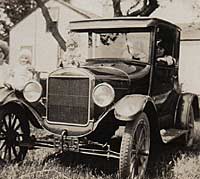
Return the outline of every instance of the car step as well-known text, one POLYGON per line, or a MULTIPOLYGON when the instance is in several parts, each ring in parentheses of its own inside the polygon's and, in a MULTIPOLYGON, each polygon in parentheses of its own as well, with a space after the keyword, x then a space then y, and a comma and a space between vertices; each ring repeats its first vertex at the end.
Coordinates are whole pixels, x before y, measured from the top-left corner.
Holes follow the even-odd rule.
POLYGON ((160 135, 161 133, 162 140, 164 143, 168 143, 184 134, 185 134, 189 131, 188 130, 174 129, 164 129, 160 130, 160 135))

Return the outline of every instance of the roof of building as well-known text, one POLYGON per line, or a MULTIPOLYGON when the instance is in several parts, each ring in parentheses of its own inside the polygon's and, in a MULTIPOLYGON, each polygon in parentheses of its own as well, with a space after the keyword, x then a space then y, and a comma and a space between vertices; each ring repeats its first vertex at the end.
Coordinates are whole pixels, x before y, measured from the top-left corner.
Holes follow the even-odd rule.
POLYGON ((98 18, 101 17, 97 15, 88 11, 84 10, 74 6, 69 3, 65 2, 67 1, 61 0, 53 0, 56 1, 64 5, 65 6, 70 8, 71 9, 88 18, 98 18))

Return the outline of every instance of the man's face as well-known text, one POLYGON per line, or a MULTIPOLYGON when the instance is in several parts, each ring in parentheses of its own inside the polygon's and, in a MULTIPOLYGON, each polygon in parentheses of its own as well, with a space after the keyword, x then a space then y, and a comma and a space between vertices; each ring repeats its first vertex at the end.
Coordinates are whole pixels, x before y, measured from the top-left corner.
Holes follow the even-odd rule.
POLYGON ((165 52, 165 49, 163 47, 159 46, 158 46, 156 50, 156 57, 163 57, 165 52))
POLYGON ((5 56, 3 51, 0 47, 0 65, 2 65, 4 61, 4 58, 5 56))

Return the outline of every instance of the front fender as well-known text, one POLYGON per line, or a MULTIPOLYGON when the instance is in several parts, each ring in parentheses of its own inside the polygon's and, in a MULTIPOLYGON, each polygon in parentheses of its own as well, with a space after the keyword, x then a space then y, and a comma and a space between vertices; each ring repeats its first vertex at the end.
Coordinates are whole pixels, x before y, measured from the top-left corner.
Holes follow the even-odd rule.
POLYGON ((42 125, 41 126, 43 120, 42 119, 40 115, 28 104, 24 101, 18 98, 16 95, 14 90, 9 90, 5 88, 4 89, 0 89, 0 109, 3 109, 5 107, 12 107, 17 106, 21 109, 28 118, 28 119, 32 124, 34 126, 38 128, 43 128, 42 125))
POLYGON ((14 90, 11 90, 7 88, 0 88, 0 105, 4 105, 11 97, 12 99, 16 97, 15 96, 14 90))
POLYGON ((143 111, 144 111, 145 108, 147 103, 150 102, 154 107, 154 108, 156 112, 156 108, 155 105, 153 101, 149 96, 142 95, 138 95, 132 94, 134 95, 128 95, 123 98, 117 102, 114 108, 114 113, 115 117, 119 120, 125 121, 129 121, 133 120, 133 116, 134 116, 143 111))

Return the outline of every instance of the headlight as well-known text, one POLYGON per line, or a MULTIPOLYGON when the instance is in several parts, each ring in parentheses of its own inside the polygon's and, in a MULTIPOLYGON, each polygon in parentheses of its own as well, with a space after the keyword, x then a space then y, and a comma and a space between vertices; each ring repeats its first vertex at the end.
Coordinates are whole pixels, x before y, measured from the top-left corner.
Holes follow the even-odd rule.
POLYGON ((95 104, 101 107, 105 107, 112 103, 114 99, 115 95, 114 88, 113 90, 112 86, 107 83, 102 83, 98 85, 94 88, 92 96, 95 104))
POLYGON ((28 82, 25 86, 23 90, 23 95, 25 99, 29 102, 35 102, 39 100, 42 94, 42 86, 36 81, 32 81, 28 82))

